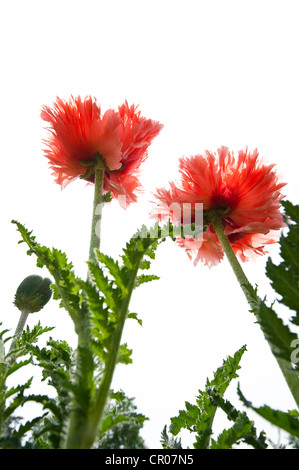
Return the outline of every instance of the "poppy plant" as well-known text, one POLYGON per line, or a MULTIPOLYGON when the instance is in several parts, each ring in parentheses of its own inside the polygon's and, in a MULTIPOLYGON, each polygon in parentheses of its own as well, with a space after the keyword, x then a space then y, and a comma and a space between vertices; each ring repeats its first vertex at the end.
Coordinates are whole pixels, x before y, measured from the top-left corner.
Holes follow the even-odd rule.
POLYGON ((176 238, 176 242, 185 249, 190 259, 195 253, 195 265, 199 260, 210 267, 219 263, 225 254, 232 268, 249 304, 259 323, 295 400, 298 404, 298 379, 286 357, 281 357, 274 351, 270 333, 264 328, 260 313, 262 302, 255 289, 248 280, 237 258, 246 261, 253 256, 265 253, 264 246, 278 240, 279 230, 285 225, 280 209, 280 201, 284 197, 279 190, 286 184, 279 182, 273 165, 267 165, 260 161, 257 149, 250 153, 247 149, 239 151, 237 157, 226 147, 221 147, 214 153, 207 151, 202 155, 196 155, 190 158, 181 158, 179 166, 181 180, 179 186, 172 182, 169 189, 159 188, 156 195, 159 202, 153 213, 162 218, 166 216, 179 224, 180 229, 184 229, 185 218, 184 213, 185 207, 191 216, 188 221, 196 225, 196 204, 202 204, 204 231, 196 238, 186 235, 176 238))
POLYGON ((84 99, 72 96, 68 101, 57 98, 52 108, 43 105, 41 115, 42 119, 48 123, 49 137, 43 141, 46 146, 44 153, 48 159, 56 181, 63 188, 69 183, 79 177, 84 178, 93 184, 95 179, 94 168, 98 155, 102 160, 104 172, 103 185, 104 192, 111 191, 111 196, 115 198, 121 195, 127 197, 127 203, 136 202, 136 191, 140 186, 138 175, 138 170, 141 164, 147 157, 147 148, 163 127, 159 122, 142 117, 136 106, 129 106, 127 102, 118 107, 117 111, 110 109, 102 114, 101 108, 96 99, 89 96, 84 99))
MULTIPOLYGON (((277 242, 277 232, 285 225, 280 211, 280 201, 283 197, 280 190, 285 184, 279 182, 272 165, 263 164, 256 149, 251 153, 247 149, 239 151, 237 157, 226 147, 221 147, 214 153, 207 151, 202 155, 196 155, 189 158, 181 158, 179 164, 181 179, 179 186, 171 182, 169 189, 159 188, 156 195, 159 203, 155 211, 159 216, 167 216, 173 219, 180 217, 172 209, 175 204, 182 208, 187 203, 192 207, 197 203, 201 203, 203 208, 203 220, 206 227, 199 240, 187 235, 183 238, 178 238, 177 243, 186 250, 189 257, 195 256, 193 263, 197 264, 199 260, 204 264, 211 267, 219 263, 224 255, 223 248, 215 229, 215 225, 212 221, 212 216, 216 214, 221 220, 224 232, 234 252, 242 261, 246 261, 253 256, 265 254, 265 245, 277 242)), ((182 216, 176 221, 182 222, 182 216)))

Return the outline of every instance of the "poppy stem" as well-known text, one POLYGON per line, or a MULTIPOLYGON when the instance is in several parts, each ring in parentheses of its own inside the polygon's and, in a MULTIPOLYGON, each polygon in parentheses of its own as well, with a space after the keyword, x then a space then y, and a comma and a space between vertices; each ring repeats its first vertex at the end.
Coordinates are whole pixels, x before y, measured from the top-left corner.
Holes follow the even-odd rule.
MULTIPOLYGON (((88 419, 83 438, 81 444, 82 448, 90 448, 94 442, 99 424, 101 422, 108 398, 113 377, 118 358, 121 340, 124 327, 128 312, 129 305, 133 290, 135 285, 139 264, 134 267, 135 268, 134 272, 130 278, 127 288, 128 292, 127 296, 123 299, 119 313, 118 325, 113 334, 111 340, 111 348, 106 361, 102 379, 99 387, 95 393, 90 407, 88 419)), ((140 262, 142 261, 142 257, 140 257, 140 262)))
MULTIPOLYGON (((83 368, 82 366, 88 359, 89 365, 94 373, 94 360, 90 340, 90 328, 88 312, 85 310, 76 325, 76 332, 78 336, 77 355, 76 372, 77 382, 76 386, 82 389, 82 384, 87 385, 88 393, 90 393, 88 386, 89 377, 91 372, 90 368, 83 368)), ((101 158, 97 158, 94 170, 95 174, 95 180, 91 231, 89 253, 89 262, 97 265, 97 259, 95 250, 99 250, 100 244, 100 239, 102 212, 104 202, 103 195, 104 168, 101 158)), ((85 436, 88 433, 86 429, 87 425, 87 417, 88 411, 80 409, 80 405, 74 399, 73 408, 71 412, 67 435, 63 447, 73 449, 84 448, 85 436)), ((90 269, 86 278, 91 281, 90 269)))
MULTIPOLYGON (((9 355, 12 353, 16 346, 16 339, 19 338, 23 331, 29 314, 31 312, 24 308, 21 312, 18 323, 15 330, 14 336, 11 343, 9 351, 9 355)), ((13 362, 14 362, 16 358, 15 354, 11 355, 8 360, 11 366, 13 362)))
POLYGON ((224 227, 221 215, 218 211, 209 210, 209 218, 211 222, 224 252, 232 268, 241 287, 250 306, 255 309, 256 305, 257 299, 253 298, 249 291, 250 284, 238 260, 224 231, 224 227))
POLYGON ((92 220, 90 241, 89 256, 89 261, 93 263, 97 263, 97 259, 96 257, 95 250, 99 250, 100 246, 101 232, 101 227, 102 211, 104 203, 103 194, 104 168, 101 160, 100 159, 95 167, 95 177, 94 196, 93 205, 92 220))
MULTIPOLYGON (((210 210, 208 215, 223 250, 236 276, 239 283, 252 310, 258 318, 258 307, 260 300, 255 290, 248 280, 240 264, 224 231, 223 221, 220 213, 216 211, 210 210)), ((299 378, 292 367, 291 362, 279 357, 273 353, 290 390, 298 407, 299 407, 299 378)), ((270 347, 272 352, 273 352, 271 343, 266 338, 270 347)))

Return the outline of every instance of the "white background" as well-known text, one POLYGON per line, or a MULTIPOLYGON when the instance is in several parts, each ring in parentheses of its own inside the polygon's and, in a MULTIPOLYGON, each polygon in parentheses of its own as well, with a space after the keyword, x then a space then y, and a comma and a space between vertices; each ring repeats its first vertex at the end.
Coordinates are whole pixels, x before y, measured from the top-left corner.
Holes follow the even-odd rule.
MULTIPOLYGON (((299 96, 298 47, 299 41, 297 1, 166 0, 52 1, 1 1, 0 14, 1 76, 1 269, 1 322, 13 331, 18 318, 18 312, 12 303, 16 287, 29 273, 43 274, 35 265, 35 259, 26 256, 25 246, 17 244, 19 236, 10 221, 15 218, 35 232, 38 242, 65 250, 79 277, 86 275, 93 191, 79 179, 62 191, 54 182, 42 151, 45 132, 39 115, 42 104, 51 105, 57 96, 67 99, 70 95, 95 96, 104 109, 115 108, 125 100, 139 105, 143 116, 163 122, 164 128, 149 149, 149 158, 143 166, 141 178, 145 191, 139 202, 125 211, 115 202, 105 208, 102 233, 102 251, 117 257, 127 241, 140 225, 148 222, 148 210, 156 187, 167 185, 170 179, 176 178, 178 159, 225 145, 236 151, 244 147, 257 148, 268 163, 276 163, 278 172, 288 185, 283 190, 287 199, 298 204, 298 123, 299 96)), ((265 404, 285 410, 295 406, 269 348, 256 324, 231 270, 226 261, 211 270, 199 265, 195 268, 181 249, 167 241, 159 249, 151 270, 162 279, 136 289, 131 307, 143 321, 143 328, 131 319, 126 323, 124 339, 133 350, 133 366, 118 366, 113 386, 136 398, 138 409, 150 418, 142 432, 149 448, 159 448, 162 427, 184 407, 184 400, 194 403, 197 392, 226 357, 246 343, 248 350, 243 357, 239 380, 244 395, 257 406, 265 404)), ((53 336, 76 345, 72 323, 65 312, 52 300, 43 311, 28 319, 32 327, 39 319, 43 324, 56 327, 53 336)), ((265 273, 266 256, 243 266, 252 284, 258 284, 260 294, 274 298, 265 273)), ((258 430, 266 429, 275 441, 279 440, 279 434, 263 421, 256 418, 258 430)), ((228 390, 227 397, 240 409, 235 380, 228 390)), ((216 421, 215 435, 226 425, 220 413, 216 421)), ((277 246, 268 251, 275 261, 279 260, 277 246)), ((193 443, 187 434, 182 440, 185 446, 193 443)))

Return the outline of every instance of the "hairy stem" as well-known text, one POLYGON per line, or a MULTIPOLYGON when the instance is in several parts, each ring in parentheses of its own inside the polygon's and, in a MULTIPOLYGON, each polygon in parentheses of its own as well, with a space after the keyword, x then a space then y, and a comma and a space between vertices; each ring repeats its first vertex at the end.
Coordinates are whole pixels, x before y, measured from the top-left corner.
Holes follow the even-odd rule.
MULTIPOLYGON (((218 239, 229 262, 250 306, 257 316, 257 307, 259 300, 257 295, 248 280, 235 254, 225 233, 221 215, 217 211, 209 210, 209 218, 217 235, 218 239)), ((274 355, 289 388, 293 396, 298 407, 299 407, 299 379, 292 367, 291 363, 274 355)), ((272 346, 269 341, 268 343, 272 352, 272 346)))
POLYGON ((14 337, 12 340, 8 354, 9 356, 8 361, 10 365, 14 362, 16 358, 16 354, 11 354, 15 348, 16 346, 16 340, 22 333, 28 317, 30 311, 23 309, 21 312, 18 323, 15 330, 14 337))
POLYGON ((6 389, 6 374, 7 368, 13 365, 17 358, 17 354, 13 353, 16 347, 16 340, 22 333, 28 317, 30 311, 23 309, 21 312, 18 323, 15 330, 14 337, 12 340, 9 351, 6 358, 5 357, 4 346, 1 339, 0 350, 0 412, 0 438, 2 434, 2 429, 4 421, 4 415, 6 396, 5 397, 6 389))
POLYGON ((6 398, 5 393, 6 395, 6 383, 5 385, 6 379, 6 373, 5 375, 6 370, 5 366, 4 361, 3 362, 1 357, 0 368, 0 438, 2 435, 2 431, 4 420, 5 402, 6 398))
MULTIPOLYGON (((122 304, 119 315, 119 321, 116 329, 113 335, 111 343, 111 348, 106 362, 102 380, 100 386, 96 392, 90 410, 86 433, 82 442, 82 448, 90 448, 96 438, 98 427, 102 419, 109 394, 114 372, 117 362, 120 345, 124 326, 127 316, 130 301, 134 287, 139 266, 139 263, 136 267, 135 271, 130 280, 128 287, 128 294, 122 304)), ((142 257, 140 259, 141 262, 142 257)))
MULTIPOLYGON (((78 336, 77 356, 76 371, 75 376, 77 381, 76 386, 86 390, 86 394, 90 396, 89 382, 90 370, 81 366, 88 357, 90 367, 94 368, 94 364, 93 355, 90 344, 90 334, 89 313, 88 308, 83 308, 81 314, 81 318, 76 324, 76 332, 78 336)), ((98 158, 95 167, 95 177, 94 194, 92 218, 91 229, 89 253, 89 261, 92 263, 97 263, 95 250, 100 248, 100 239, 103 199, 103 188, 104 172, 102 160, 98 158)), ((74 400, 69 423, 68 430, 64 446, 65 448, 74 449, 82 448, 86 433, 87 419, 90 402, 86 404, 83 410, 81 405, 74 400)), ((90 271, 88 271, 88 279, 90 279, 90 271)))
POLYGON ((103 192, 104 170, 100 160, 95 168, 95 184, 94 193, 93 208, 91 230, 90 242, 89 253, 89 261, 93 263, 97 263, 95 252, 96 248, 98 251, 100 246, 101 228, 102 210, 104 202, 103 199, 103 192))

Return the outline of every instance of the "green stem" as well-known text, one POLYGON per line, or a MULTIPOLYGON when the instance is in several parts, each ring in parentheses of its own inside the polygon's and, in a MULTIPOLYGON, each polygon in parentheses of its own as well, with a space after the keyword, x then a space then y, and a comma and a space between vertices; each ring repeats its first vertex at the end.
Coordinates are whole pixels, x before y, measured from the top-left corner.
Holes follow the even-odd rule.
POLYGON ((121 319, 113 338, 112 343, 112 347, 105 368, 101 384, 97 390, 92 404, 90 409, 88 422, 86 428, 81 444, 81 449, 89 449, 92 445, 96 438, 98 427, 102 418, 108 398, 111 384, 116 366, 121 339, 126 316, 123 316, 121 319))
POLYGON ((0 364, 0 438, 2 435, 2 431, 4 420, 5 403, 6 399, 6 368, 4 362, 1 361, 0 364))
POLYGON ((110 388, 117 362, 120 345, 124 326, 127 316, 129 305, 136 279, 137 273, 140 265, 138 264, 133 275, 132 276, 128 288, 128 294, 123 301, 120 311, 118 325, 113 335, 111 343, 111 349, 108 356, 100 387, 96 391, 90 410, 88 424, 84 438, 84 441, 82 442, 83 448, 90 448, 96 437, 98 428, 103 416, 110 390, 110 388))
MULTIPOLYGON (((88 308, 81 310, 81 318, 76 323, 76 332, 78 336, 77 356, 76 371, 75 376, 77 381, 76 386, 81 388, 86 386, 86 392, 89 393, 89 380, 90 370, 81 366, 88 356, 91 365, 93 362, 93 354, 90 345, 90 336, 89 313, 88 308)), ((102 214, 103 198, 103 190, 104 170, 102 161, 99 157, 94 169, 95 173, 94 195, 89 254, 89 263, 97 263, 95 250, 99 250, 100 244, 100 234, 102 214)), ((88 410, 88 404, 83 412, 81 406, 74 400, 64 447, 70 449, 75 449, 82 448, 86 433, 88 410)), ((90 281, 90 271, 88 271, 88 278, 90 281)))
POLYGON ((250 284, 235 254, 227 237, 224 232, 224 228, 221 215, 220 216, 219 212, 210 210, 209 213, 209 218, 212 223, 214 229, 224 252, 231 266, 242 289, 249 304, 252 308, 256 309, 256 305, 257 299, 254 299, 250 294, 247 287, 250 284))
POLYGON ((18 323, 15 330, 14 337, 11 343, 8 355, 9 356, 7 362, 8 362, 10 366, 16 359, 16 354, 11 354, 15 348, 16 346, 16 340, 22 333, 27 320, 28 316, 30 312, 25 309, 24 308, 21 312, 18 323))
POLYGON ((95 250, 99 250, 100 246, 101 228, 102 210, 104 202, 103 199, 103 191, 104 171, 103 166, 100 160, 95 168, 95 183, 94 194, 93 207, 92 220, 90 240, 89 257, 89 261, 93 263, 97 263, 97 259, 96 257, 95 250))
POLYGON ((14 337, 12 340, 9 351, 6 358, 5 357, 4 346, 1 342, 0 346, 2 349, 0 352, 0 437, 2 434, 2 429, 4 421, 4 414, 6 398, 6 376, 7 368, 13 365, 17 358, 17 354, 12 353, 16 347, 16 339, 21 335, 30 312, 25 309, 24 308, 21 312, 18 323, 15 330, 14 337))
MULTIPOLYGON (((257 316, 257 306, 259 301, 258 297, 253 288, 250 284, 238 260, 224 231, 224 227, 221 215, 219 212, 210 210, 208 215, 224 252, 227 257, 230 264, 242 289, 249 304, 253 311, 257 316)), ((274 355, 290 390, 298 407, 299 407, 299 379, 292 367, 291 363, 274 355)), ((270 347, 272 352, 272 345, 268 342, 270 347)))

